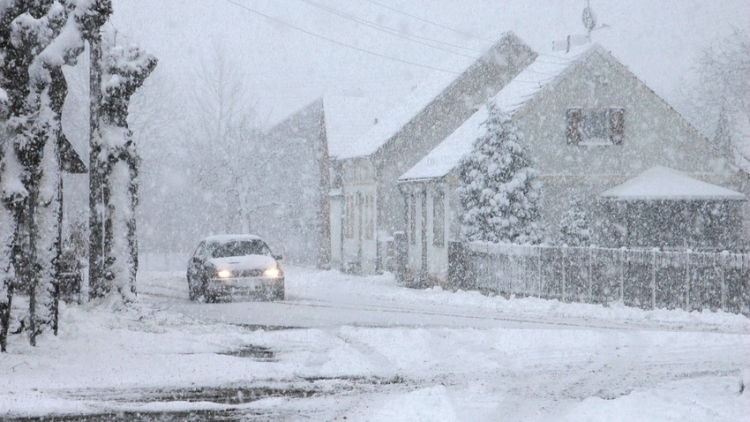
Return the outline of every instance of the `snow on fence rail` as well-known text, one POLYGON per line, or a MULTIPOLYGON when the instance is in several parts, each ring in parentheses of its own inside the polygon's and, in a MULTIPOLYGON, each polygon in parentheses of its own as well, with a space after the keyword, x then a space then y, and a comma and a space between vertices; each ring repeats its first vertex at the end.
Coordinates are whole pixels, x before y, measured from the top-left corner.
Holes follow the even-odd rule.
POLYGON ((686 250, 681 252, 637 249, 612 249, 591 247, 529 246, 473 242, 468 244, 451 242, 449 256, 449 279, 456 287, 574 302, 605 304, 615 302, 645 309, 661 308, 694 310, 709 309, 750 315, 750 254, 716 253, 697 253, 686 250))

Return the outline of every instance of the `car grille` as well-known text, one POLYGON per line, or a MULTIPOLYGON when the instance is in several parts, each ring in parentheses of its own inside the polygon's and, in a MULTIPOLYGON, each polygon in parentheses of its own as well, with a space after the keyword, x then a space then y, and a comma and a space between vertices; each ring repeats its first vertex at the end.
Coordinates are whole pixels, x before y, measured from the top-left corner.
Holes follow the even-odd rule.
POLYGON ((258 277, 263 276, 264 270, 260 269, 253 269, 251 270, 246 270, 234 272, 233 276, 236 277, 258 277))

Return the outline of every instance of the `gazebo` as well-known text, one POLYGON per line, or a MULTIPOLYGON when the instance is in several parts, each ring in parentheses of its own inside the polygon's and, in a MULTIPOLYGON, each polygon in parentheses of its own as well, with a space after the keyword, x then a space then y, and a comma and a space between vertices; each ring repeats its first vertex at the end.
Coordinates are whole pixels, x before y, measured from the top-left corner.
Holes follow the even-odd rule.
POLYGON ((747 198, 741 193, 695 179, 679 171, 661 166, 657 166, 620 185, 601 193, 601 208, 605 231, 609 235, 603 236, 605 246, 638 248, 657 247, 664 249, 723 250, 738 250, 742 244, 742 202, 747 198))

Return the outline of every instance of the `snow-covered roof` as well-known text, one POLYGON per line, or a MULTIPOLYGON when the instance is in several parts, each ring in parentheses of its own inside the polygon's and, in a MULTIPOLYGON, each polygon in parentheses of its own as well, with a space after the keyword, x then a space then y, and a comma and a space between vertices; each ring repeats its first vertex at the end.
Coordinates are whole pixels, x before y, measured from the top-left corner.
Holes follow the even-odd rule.
POLYGON ((677 170, 661 166, 656 166, 642 173, 636 177, 622 184, 603 192, 601 196, 609 199, 621 201, 634 200, 731 200, 744 200, 745 196, 741 193, 715 185, 697 180, 677 170))
MULTIPOLYGON (((487 56, 487 52, 478 59, 451 59, 450 69, 457 69, 456 73, 436 72, 416 86, 407 95, 398 98, 398 102, 394 104, 386 114, 368 131, 364 132, 353 138, 341 149, 335 155, 329 146, 331 155, 341 159, 367 156, 374 153, 403 128, 411 119, 422 111, 457 79, 457 75, 465 72, 476 62, 487 56)), ((517 37, 510 31, 504 35, 497 43, 488 49, 488 52, 495 51, 501 43, 517 37)))
MULTIPOLYGON (((546 54, 538 56, 535 61, 525 69, 491 99, 502 110, 511 114, 515 113, 539 93, 551 82, 557 79, 573 64, 593 50, 602 49, 596 43, 574 49, 567 53, 546 54)), ((482 124, 488 117, 486 104, 484 105, 449 136, 414 166, 401 176, 399 180, 408 180, 438 178, 444 176, 457 166, 461 159, 472 150, 473 143, 482 133, 482 124)))
POLYGON ((330 157, 341 157, 351 150, 351 146, 363 133, 367 133, 383 119, 389 112, 390 106, 397 100, 391 96, 371 97, 339 96, 328 96, 323 99, 327 140, 330 157))

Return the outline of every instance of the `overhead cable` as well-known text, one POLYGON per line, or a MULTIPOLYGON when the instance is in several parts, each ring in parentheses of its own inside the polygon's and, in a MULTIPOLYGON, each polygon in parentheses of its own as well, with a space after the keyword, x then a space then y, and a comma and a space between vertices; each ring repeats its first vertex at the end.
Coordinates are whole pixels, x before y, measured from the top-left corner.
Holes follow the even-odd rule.
POLYGON ((258 11, 244 5, 233 0, 225 0, 228 2, 247 11, 265 18, 272 21, 289 27, 306 34, 335 44, 344 47, 367 54, 378 57, 397 62, 410 65, 451 74, 460 74, 460 72, 455 71, 409 61, 385 55, 358 47, 338 41, 296 26, 284 21, 258 11))

